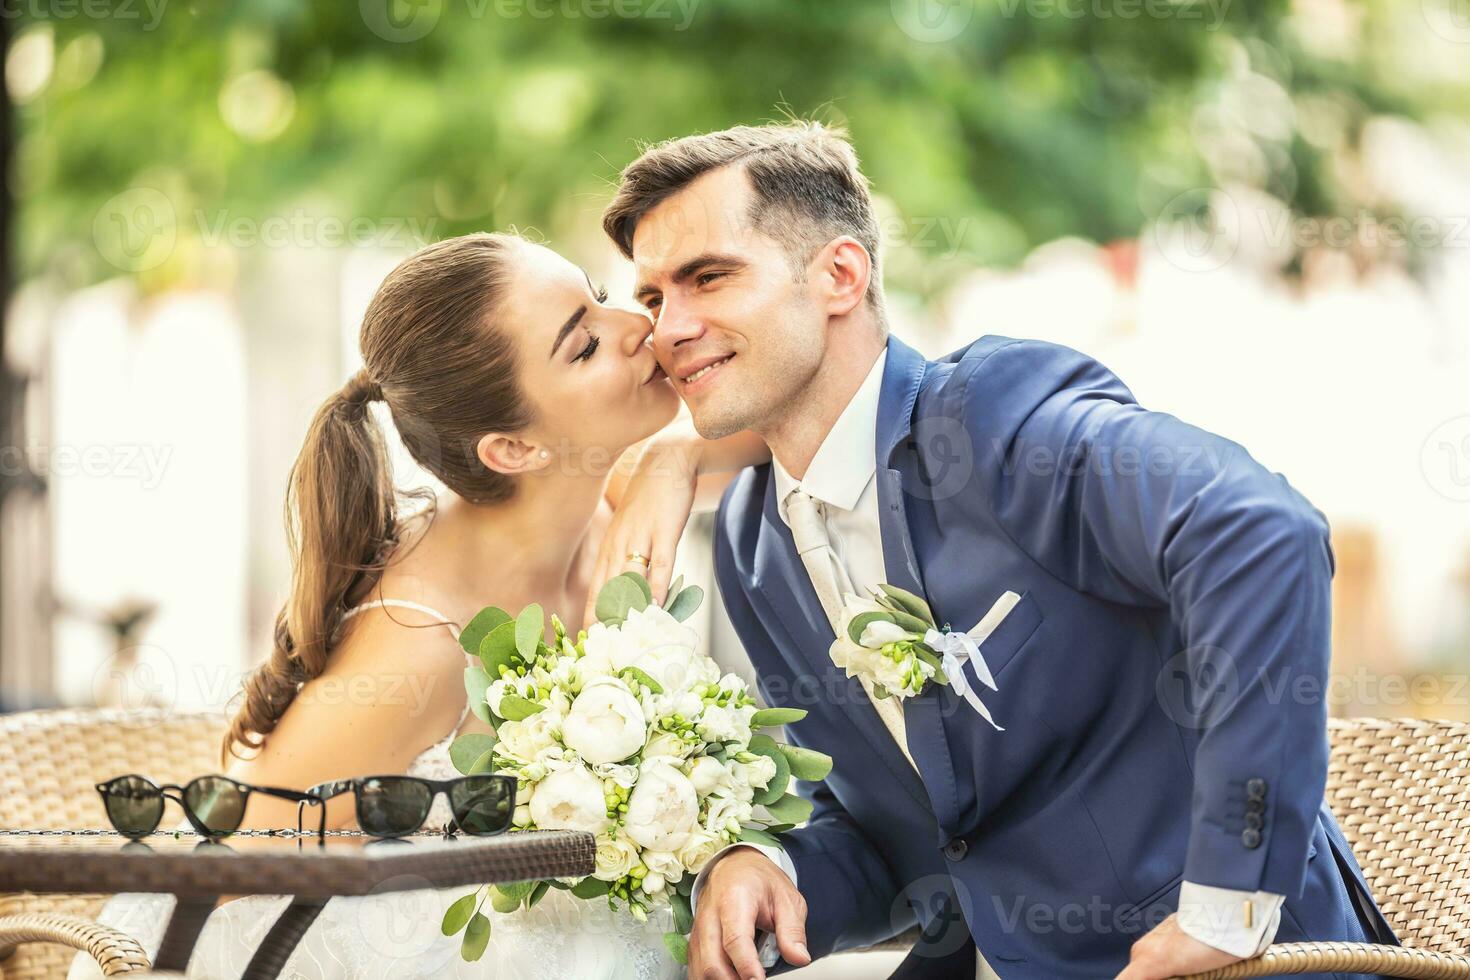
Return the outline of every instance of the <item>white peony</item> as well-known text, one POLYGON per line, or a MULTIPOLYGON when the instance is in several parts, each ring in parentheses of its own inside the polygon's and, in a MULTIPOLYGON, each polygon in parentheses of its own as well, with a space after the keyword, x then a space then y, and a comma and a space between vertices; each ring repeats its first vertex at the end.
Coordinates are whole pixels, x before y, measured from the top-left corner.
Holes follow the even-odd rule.
POLYGON ((675 850, 685 842, 698 817, 699 806, 694 787, 687 777, 665 758, 658 758, 645 765, 629 798, 625 826, 628 836, 642 847, 657 850, 675 850))
POLYGON ((609 826, 605 796, 602 781, 583 766, 578 765, 551 774, 537 784, 530 805, 532 817, 539 828, 580 830, 598 834, 609 826))
POLYGON ((689 871, 696 873, 702 870, 709 861, 725 844, 722 838, 705 830, 697 828, 692 831, 684 844, 677 852, 678 861, 689 871))
POLYGON ((601 678, 588 683, 573 702, 562 727, 564 743, 579 753, 588 763, 619 762, 628 758, 643 747, 647 734, 642 707, 626 685, 613 678, 601 678))
POLYGON ((777 766, 773 759, 764 755, 759 755, 755 760, 749 763, 742 763, 736 762, 733 767, 735 780, 754 787, 765 788, 777 772, 777 766))
POLYGON ((707 755, 693 761, 690 769, 689 776, 697 794, 702 797, 729 783, 730 773, 720 761, 707 755))
POLYGON ((695 746, 676 735, 666 731, 659 730, 650 735, 643 753, 643 759, 646 761, 654 758, 663 757, 676 760, 687 758, 695 746))
POLYGON ((738 708, 709 705, 704 710, 696 726, 696 732, 700 737, 709 742, 739 741, 743 744, 749 741, 751 735, 747 713, 738 708))
POLYGON ((597 838, 596 847, 594 877, 606 881, 615 881, 622 878, 640 862, 637 848, 624 836, 614 839, 604 833, 597 838))

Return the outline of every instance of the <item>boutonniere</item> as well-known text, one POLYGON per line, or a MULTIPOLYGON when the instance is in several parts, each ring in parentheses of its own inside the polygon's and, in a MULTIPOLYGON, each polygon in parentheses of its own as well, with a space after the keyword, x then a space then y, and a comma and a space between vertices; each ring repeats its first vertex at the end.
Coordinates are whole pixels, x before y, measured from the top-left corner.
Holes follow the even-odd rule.
MULTIPOLYGON (((987 636, 997 621, 995 609, 969 632, 954 631, 947 625, 939 626, 926 600, 902 589, 881 583, 868 599, 851 593, 845 594, 839 623, 843 626, 830 649, 829 657, 851 677, 869 681, 875 697, 906 699, 922 693, 930 683, 952 685, 957 694, 998 731, 1005 730, 997 724, 966 677, 965 666, 971 666, 979 683, 993 690, 999 690, 981 652, 975 634, 983 628, 987 636)), ((1002 602, 1016 594, 1008 591, 1002 602)))

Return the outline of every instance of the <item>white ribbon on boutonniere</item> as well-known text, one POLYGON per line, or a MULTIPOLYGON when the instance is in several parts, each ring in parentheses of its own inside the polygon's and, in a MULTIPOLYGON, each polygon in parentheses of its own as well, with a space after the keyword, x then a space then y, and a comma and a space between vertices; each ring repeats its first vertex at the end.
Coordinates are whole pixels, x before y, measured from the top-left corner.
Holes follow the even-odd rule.
POLYGON ((965 666, 970 664, 980 684, 998 691, 996 682, 982 655, 982 645, 1021 599, 1014 591, 1006 591, 974 627, 964 632, 939 628, 925 599, 884 583, 874 590, 872 599, 864 599, 849 593, 844 598, 841 629, 829 652, 832 660, 850 676, 867 679, 878 697, 908 698, 922 692, 930 681, 953 685, 957 694, 998 731, 1002 731, 966 676, 965 666))

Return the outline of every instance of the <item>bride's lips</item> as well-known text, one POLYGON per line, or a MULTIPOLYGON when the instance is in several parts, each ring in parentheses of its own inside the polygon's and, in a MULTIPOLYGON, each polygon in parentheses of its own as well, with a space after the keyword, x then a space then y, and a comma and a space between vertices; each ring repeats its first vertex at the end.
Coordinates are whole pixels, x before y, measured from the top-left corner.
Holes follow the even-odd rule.
POLYGON ((667 375, 661 366, 656 361, 649 375, 642 384, 645 386, 658 381, 667 379, 667 375))
POLYGON ((702 388, 712 383, 712 378, 720 372, 726 364, 737 355, 733 353, 724 354, 704 357, 678 368, 679 384, 686 393, 702 388))

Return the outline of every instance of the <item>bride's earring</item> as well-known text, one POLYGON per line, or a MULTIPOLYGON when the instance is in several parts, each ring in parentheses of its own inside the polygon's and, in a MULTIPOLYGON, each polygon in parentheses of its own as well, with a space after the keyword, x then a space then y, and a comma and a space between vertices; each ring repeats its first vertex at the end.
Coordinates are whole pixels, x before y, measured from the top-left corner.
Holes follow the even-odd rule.
POLYGON ((540 458, 544 460, 549 458, 549 453, 546 449, 542 449, 539 454, 540 458))

